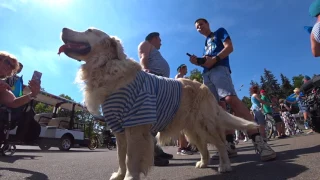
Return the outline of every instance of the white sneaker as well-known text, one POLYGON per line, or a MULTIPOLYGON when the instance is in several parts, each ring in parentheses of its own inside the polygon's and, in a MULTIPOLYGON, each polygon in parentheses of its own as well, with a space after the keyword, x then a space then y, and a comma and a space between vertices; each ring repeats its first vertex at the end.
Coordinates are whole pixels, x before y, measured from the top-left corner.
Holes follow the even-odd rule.
POLYGON ((255 138, 255 141, 253 142, 256 150, 256 152, 260 154, 262 162, 263 161, 268 161, 276 158, 276 153, 267 143, 261 136, 257 135, 255 138))
POLYGON ((248 138, 246 136, 245 139, 242 141, 247 142, 248 140, 248 138))
MULTIPOLYGON (((226 145, 229 158, 237 156, 237 151, 234 143, 232 143, 228 142, 226 145)), ((220 159, 219 158, 219 152, 217 152, 210 158, 214 160, 220 159)))

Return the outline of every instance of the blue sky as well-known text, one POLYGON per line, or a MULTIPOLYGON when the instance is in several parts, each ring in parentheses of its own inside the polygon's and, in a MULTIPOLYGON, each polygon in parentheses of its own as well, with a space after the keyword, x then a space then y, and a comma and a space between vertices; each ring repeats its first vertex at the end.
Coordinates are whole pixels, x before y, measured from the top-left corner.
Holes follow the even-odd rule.
POLYGON ((248 95, 249 81, 254 80, 260 82, 260 76, 265 68, 270 69, 278 78, 281 72, 289 77, 299 74, 305 74, 312 75, 319 72, 319 59, 312 57, 310 48, 309 35, 304 31, 303 26, 314 24, 315 19, 308 15, 308 9, 312 0, 299 1, 295 0, 227 0, 160 0, 34 0, 0 0, 0 20, 1 24, 0 33, 0 49, 15 54, 24 65, 23 73, 25 83, 30 79, 34 70, 42 72, 42 86, 47 91, 56 95, 63 93, 68 95, 77 101, 83 101, 82 94, 74 81, 80 63, 69 58, 64 55, 57 56, 58 49, 62 44, 60 34, 63 27, 68 27, 80 31, 85 30, 89 27, 95 27, 104 31, 109 34, 118 36, 122 41, 126 54, 138 61, 137 46, 149 32, 157 31, 161 33, 162 43, 161 52, 168 62, 171 68, 171 77, 175 76, 177 66, 183 63, 187 64, 189 71, 197 67, 190 64, 185 52, 202 55, 205 38, 197 32, 194 26, 195 19, 202 17, 208 19, 212 30, 222 27, 226 28, 232 39, 234 47, 234 51, 230 57, 233 81, 237 90, 243 84, 242 91, 238 92, 240 99, 244 95, 248 95))

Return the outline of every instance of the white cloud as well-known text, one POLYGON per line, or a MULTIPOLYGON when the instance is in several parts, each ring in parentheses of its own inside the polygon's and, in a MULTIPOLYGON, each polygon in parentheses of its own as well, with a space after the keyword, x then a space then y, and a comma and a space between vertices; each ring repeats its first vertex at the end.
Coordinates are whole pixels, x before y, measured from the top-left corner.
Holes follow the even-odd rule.
POLYGON ((0 8, 2 8, 7 9, 11 11, 16 12, 17 10, 13 5, 5 3, 0 3, 0 8))
POLYGON ((62 72, 58 65, 59 57, 56 52, 49 50, 37 50, 27 46, 21 48, 19 53, 17 55, 18 59, 21 61, 25 68, 26 67, 31 68, 38 71, 43 72, 49 73, 53 75, 58 75, 62 72))

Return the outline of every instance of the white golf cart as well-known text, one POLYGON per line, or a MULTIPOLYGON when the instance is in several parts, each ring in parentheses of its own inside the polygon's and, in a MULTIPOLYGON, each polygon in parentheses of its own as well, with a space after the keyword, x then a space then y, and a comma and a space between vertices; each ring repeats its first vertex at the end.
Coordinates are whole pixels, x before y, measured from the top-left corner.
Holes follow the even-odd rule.
MULTIPOLYGON (((52 147, 58 147, 62 151, 67 151, 75 145, 78 145, 88 147, 89 142, 90 142, 89 138, 85 138, 85 131, 86 127, 85 123, 75 123, 75 112, 79 110, 82 111, 86 111, 86 109, 80 104, 70 100, 44 92, 40 92, 35 101, 54 106, 53 113, 42 113, 34 115, 34 120, 38 122, 41 126, 41 132, 37 140, 35 145, 39 146, 41 150, 48 150, 52 147), (71 117, 57 117, 58 113, 61 109, 65 109, 70 111, 71 117)), ((10 134, 15 136, 17 128, 11 130, 10 134)), ((29 93, 29 90, 27 86, 24 90, 24 94, 29 93)))

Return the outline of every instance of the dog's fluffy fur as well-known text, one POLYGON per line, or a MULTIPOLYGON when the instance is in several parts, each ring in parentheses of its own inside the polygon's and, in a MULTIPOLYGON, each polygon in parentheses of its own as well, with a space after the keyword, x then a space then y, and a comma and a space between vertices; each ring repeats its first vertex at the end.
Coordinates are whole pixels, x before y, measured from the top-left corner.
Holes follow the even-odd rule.
MULTIPOLYGON (((180 106, 173 120, 157 137, 161 144, 165 143, 172 137, 178 137, 179 133, 183 132, 191 143, 196 145, 201 155, 201 160, 196 163, 196 168, 202 168, 207 167, 209 159, 209 153, 207 147, 207 143, 215 145, 220 155, 219 172, 231 171, 231 167, 226 148, 225 131, 227 127, 231 129, 249 129, 258 127, 255 123, 236 117, 226 112, 218 105, 217 101, 207 87, 197 82, 186 79, 178 79, 183 85, 180 106)), ((141 70, 141 66, 136 62, 125 55, 120 41, 116 37, 112 37, 101 31, 96 29, 90 29, 84 32, 78 32, 65 28, 63 28, 62 39, 65 43, 71 42, 88 43, 92 47, 89 53, 76 53, 72 51, 72 48, 65 52, 66 55, 74 59, 85 61, 80 70, 77 76, 84 84, 84 97, 86 105, 89 111, 94 114, 98 114, 100 106, 109 95, 133 81, 137 72, 141 70)), ((153 138, 150 132, 151 125, 142 125, 140 126, 126 128, 124 133, 115 133, 118 150, 119 170, 109 179, 140 179, 141 172, 146 175, 148 171, 153 164, 154 149, 153 138)))

